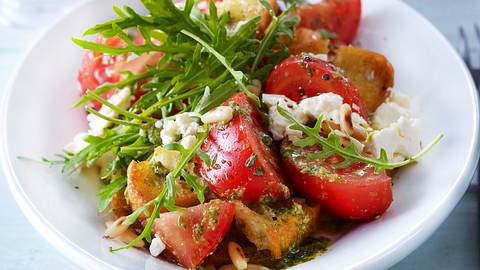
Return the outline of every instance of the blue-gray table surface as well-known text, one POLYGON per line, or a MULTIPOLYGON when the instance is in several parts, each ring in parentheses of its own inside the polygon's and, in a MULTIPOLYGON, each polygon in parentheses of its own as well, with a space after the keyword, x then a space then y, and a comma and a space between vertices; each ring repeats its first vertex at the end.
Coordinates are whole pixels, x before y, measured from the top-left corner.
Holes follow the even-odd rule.
MULTIPOLYGON (((475 179, 466 194, 456 208, 445 222, 423 245, 391 269, 397 270, 410 269, 480 269, 478 208, 479 204, 478 189, 478 181, 475 179)), ((34 229, 23 215, 14 201, 9 191, 3 175, 0 173, 0 270, 21 269, 62 269, 66 270, 79 268, 53 248, 34 229)), ((467 34, 473 41, 473 23, 480 23, 480 1, 468 0, 451 1, 447 0, 406 0, 406 2, 428 18, 455 46, 458 42, 458 28, 461 24, 466 28, 467 34)), ((0 24, 0 95, 11 74, 15 66, 28 47, 41 31, 37 28, 25 28, 21 29, 10 26, 0 24)), ((50 4, 55 1, 60 5, 71 6, 76 0, 48 0, 50 4)), ((480 45, 475 45, 474 49, 480 58, 480 45)))

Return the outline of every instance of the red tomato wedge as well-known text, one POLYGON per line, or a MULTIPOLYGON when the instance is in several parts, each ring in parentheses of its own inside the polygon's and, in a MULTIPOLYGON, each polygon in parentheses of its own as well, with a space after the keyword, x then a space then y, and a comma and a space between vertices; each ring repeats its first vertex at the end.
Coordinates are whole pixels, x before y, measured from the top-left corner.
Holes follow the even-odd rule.
POLYGON ((182 211, 163 213, 155 220, 153 231, 160 236, 167 249, 177 260, 181 265, 190 269, 200 265, 206 257, 210 255, 217 247, 222 240, 229 229, 235 215, 235 204, 219 200, 213 200, 208 203, 195 206, 182 211))
MULTIPOLYGON (((116 63, 123 60, 123 56, 114 56, 104 57, 103 53, 88 51, 84 55, 77 77, 82 94, 83 96, 87 90, 93 90, 105 83, 117 83, 120 79, 120 75, 112 72, 111 67, 116 63)), ((121 47, 125 45, 119 37, 105 38, 98 36, 95 42, 113 47, 121 47)), ((103 98, 108 98, 115 92, 111 90, 102 95, 103 98)), ((99 102, 94 100, 92 103, 95 108, 98 109, 102 106, 99 102)))
POLYGON ((338 36, 333 40, 341 43, 350 44, 354 39, 357 33, 361 17, 361 0, 325 0, 315 4, 307 4, 302 6, 293 13, 295 15, 299 15, 301 19, 299 27, 305 27, 316 30, 320 29, 324 29, 335 33, 338 36))
POLYGON ((319 150, 321 148, 302 148, 293 146, 288 142, 284 142, 282 146, 282 154, 285 171, 293 185, 294 188, 306 198, 313 202, 320 203, 322 208, 341 218, 352 220, 369 220, 385 212, 392 202, 392 184, 391 179, 385 172, 376 174, 372 166, 361 163, 354 164, 347 168, 341 169, 334 168, 333 165, 342 161, 342 158, 333 156, 326 159, 317 159, 311 158, 307 155, 319 150))
POLYGON ((282 61, 270 74, 266 81, 265 92, 268 94, 278 94, 286 96, 294 101, 299 102, 304 98, 316 96, 323 93, 331 92, 342 96, 345 102, 351 106, 353 111, 359 113, 363 118, 367 119, 368 115, 365 104, 361 99, 358 90, 341 75, 332 64, 306 54, 298 56, 292 56, 282 61))
POLYGON ((244 93, 238 93, 224 104, 232 106, 237 110, 232 120, 226 124, 220 124, 212 128, 201 148, 213 159, 213 165, 209 167, 198 159, 201 174, 208 183, 211 190, 220 197, 239 199, 246 203, 253 203, 263 200, 270 200, 285 199, 290 197, 290 192, 279 169, 277 157, 270 147, 271 139, 260 124, 260 118, 259 113, 244 93))
MULTIPOLYGON (((147 70, 147 65, 155 66, 163 55, 162 53, 151 53, 141 55, 131 60, 128 60, 126 55, 118 56, 106 56, 102 53, 89 51, 84 56, 77 78, 83 95, 85 94, 87 90, 93 90, 105 83, 115 83, 121 80, 120 71, 129 71, 136 75, 144 72, 147 70)), ((98 36, 96 42, 113 47, 123 47, 124 43, 119 37, 105 38, 98 36)), ((135 93, 135 99, 131 102, 135 102, 145 93, 141 91, 140 85, 135 93)), ((140 34, 135 35, 135 42, 140 44, 145 42, 140 34)), ((102 97, 107 99, 115 92, 111 90, 103 94, 102 97)), ((97 110, 102 106, 99 102, 94 100, 92 103, 97 110)))

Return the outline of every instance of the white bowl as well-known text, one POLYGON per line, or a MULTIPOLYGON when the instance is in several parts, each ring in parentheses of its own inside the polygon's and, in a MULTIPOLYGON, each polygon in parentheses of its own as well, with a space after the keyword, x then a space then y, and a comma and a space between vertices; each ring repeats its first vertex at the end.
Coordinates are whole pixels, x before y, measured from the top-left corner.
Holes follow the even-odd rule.
MULTIPOLYGON (((425 143, 441 132, 445 134, 445 139, 416 165, 406 168, 399 173, 394 186, 394 202, 388 212, 378 220, 359 226, 332 245, 328 253, 304 264, 294 267, 298 269, 384 269, 399 261, 426 240, 448 215, 462 196, 470 181, 478 158, 478 107, 477 94, 471 78, 463 63, 449 44, 433 26, 408 6, 398 1, 369 0, 364 2, 363 18, 358 39, 364 47, 383 53, 390 59, 396 70, 396 89, 407 93, 412 97, 415 114, 423 121, 423 137, 425 143)), ((133 249, 114 254, 107 251, 112 242, 102 239, 104 217, 98 216, 95 207, 97 201, 95 194, 100 184, 93 173, 68 177, 60 174, 59 169, 17 159, 17 156, 39 157, 52 156, 71 140, 75 133, 86 128, 84 113, 79 110, 68 110, 78 97, 75 77, 83 52, 70 41, 71 36, 78 36, 89 26, 113 17, 112 4, 139 6, 135 1, 111 1, 89 1, 55 23, 30 50, 11 81, 3 103, 0 133, 1 162, 13 194, 24 213, 39 232, 51 243, 70 258, 87 269, 177 269, 177 267, 148 256, 148 252, 133 249)))

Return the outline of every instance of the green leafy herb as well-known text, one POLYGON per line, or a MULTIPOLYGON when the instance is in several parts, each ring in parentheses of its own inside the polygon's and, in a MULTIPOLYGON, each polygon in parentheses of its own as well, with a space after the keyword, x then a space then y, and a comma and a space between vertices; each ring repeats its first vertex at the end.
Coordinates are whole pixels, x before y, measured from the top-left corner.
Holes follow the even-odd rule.
POLYGON ((335 166, 338 168, 344 168, 350 166, 351 164, 359 162, 372 165, 377 172, 399 168, 415 162, 439 142, 443 136, 443 134, 438 135, 433 141, 418 154, 401 162, 389 162, 385 150, 381 149, 380 157, 376 159, 366 157, 361 154, 353 143, 349 143, 346 147, 342 146, 341 139, 339 135, 331 131, 326 139, 320 135, 323 119, 321 115, 313 128, 311 128, 298 122, 292 114, 286 110, 278 106, 277 110, 281 115, 292 123, 291 127, 292 129, 301 131, 306 134, 306 138, 294 142, 295 146, 305 147, 314 145, 318 145, 322 146, 322 152, 318 157, 327 157, 333 154, 338 154, 345 160, 335 166))
POLYGON ((248 168, 252 167, 257 159, 257 156, 254 152, 247 160, 245 164, 246 167, 248 168))
POLYGON ((262 133, 261 138, 262 141, 265 145, 270 146, 273 142, 273 141, 272 137, 265 133, 262 133))
POLYGON ((199 158, 200 156, 200 159, 208 166, 206 167, 211 167, 212 165, 212 161, 209 155, 203 151, 199 148, 198 150, 197 148, 197 154, 199 158))
POLYGON ((325 29, 320 29, 318 30, 317 30, 323 38, 328 39, 335 39, 339 36, 334 32, 332 32, 325 29))
POLYGON ((274 43, 277 42, 277 38, 283 35, 292 38, 293 34, 294 27, 300 22, 298 17, 291 16, 291 12, 295 7, 297 2, 293 1, 289 2, 287 8, 281 15, 277 17, 273 10, 273 9, 269 2, 265 0, 260 0, 260 2, 269 12, 272 17, 271 22, 266 30, 265 37, 261 41, 253 64, 250 71, 251 75, 257 69, 261 59, 263 59, 274 43))
POLYGON ((114 180, 109 184, 104 186, 97 194, 99 198, 98 206, 97 207, 99 212, 101 212, 105 211, 110 204, 114 195, 125 187, 127 183, 127 178, 123 176, 114 180))
POLYGON ((264 169, 262 167, 258 167, 256 168, 255 168, 254 172, 254 176, 264 176, 264 169))

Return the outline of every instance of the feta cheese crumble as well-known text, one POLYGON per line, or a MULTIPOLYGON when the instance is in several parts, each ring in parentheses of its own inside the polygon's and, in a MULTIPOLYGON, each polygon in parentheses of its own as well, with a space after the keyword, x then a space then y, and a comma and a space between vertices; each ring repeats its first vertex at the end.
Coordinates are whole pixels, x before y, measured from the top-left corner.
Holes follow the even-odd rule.
POLYGON ((380 130, 374 131, 370 136, 371 145, 377 158, 380 157, 380 152, 382 148, 385 149, 389 161, 394 162, 398 162, 413 156, 421 151, 421 144, 419 128, 419 120, 400 116, 399 120, 392 124, 388 127, 380 130))
POLYGON ((161 130, 160 135, 162 142, 164 145, 172 143, 176 141, 179 135, 179 130, 178 132, 179 127, 178 123, 174 120, 165 120, 163 125, 163 129, 161 130))
POLYGON ((163 144, 164 145, 176 142, 182 139, 182 138, 197 134, 201 128, 199 124, 187 113, 183 113, 175 116, 175 118, 156 121, 154 125, 156 128, 161 129, 160 134, 161 139, 163 144))
POLYGON ((325 119, 331 120, 335 123, 339 123, 339 110, 343 103, 343 98, 337 94, 331 93, 325 93, 317 96, 304 99, 299 103, 299 108, 312 119, 318 119, 319 116, 323 114, 325 119))
MULTIPOLYGON (((303 99, 298 104, 283 95, 267 94, 263 94, 262 97, 263 102, 269 107, 269 114, 270 118, 269 129, 275 140, 280 140, 287 136, 291 140, 302 138, 302 132, 288 128, 291 124, 288 120, 281 116, 277 109, 279 106, 288 111, 301 123, 306 123, 317 120, 319 116, 323 114, 325 120, 328 120, 336 124, 340 124, 340 110, 343 104, 343 98, 337 94, 331 93, 325 93, 317 96, 303 99)), ((364 132, 368 126, 368 124, 361 116, 356 113, 351 113, 352 126, 358 130, 364 132)))
POLYGON ((219 14, 226 12, 230 12, 230 17, 233 22, 248 21, 260 15, 264 12, 265 8, 259 1, 255 0, 226 0, 219 2, 215 3, 217 7, 219 14))
POLYGON ((187 136, 182 138, 180 142, 180 143, 186 150, 190 149, 194 146, 197 141, 197 139, 195 135, 189 135, 187 136))
POLYGON ((70 153, 75 154, 79 152, 89 145, 90 144, 86 142, 85 139, 88 135, 88 133, 82 132, 80 132, 74 136, 73 141, 65 146, 64 149, 66 151, 70 153))
POLYGON ((372 119, 372 124, 374 128, 379 129, 385 128, 398 120, 402 116, 407 117, 411 117, 410 106, 410 101, 409 97, 403 94, 396 92, 392 92, 390 96, 386 101, 386 102, 380 105, 375 112, 372 119))
MULTIPOLYGON (((88 114, 87 119, 90 127, 89 134, 96 136, 102 136, 104 133, 104 129, 109 127, 112 123, 109 121, 99 117, 93 114, 88 114)), ((130 101, 131 95, 129 88, 124 88, 119 91, 110 97, 107 101, 112 104, 125 109, 128 107, 130 101)), ((98 112, 103 115, 112 118, 118 117, 118 113, 114 111, 108 106, 103 105, 98 112)))
POLYGON ((269 116, 270 121, 269 125, 269 129, 273 136, 274 140, 280 140, 287 136, 292 138, 301 137, 301 131, 299 135, 296 130, 287 129, 291 124, 288 120, 281 115, 277 110, 278 106, 290 112, 298 121, 302 123, 306 123, 308 119, 307 115, 303 111, 299 109, 298 104, 290 99, 283 95, 263 94, 262 97, 263 102, 269 107, 269 116))
POLYGON ((159 256, 164 250, 165 250, 166 246, 159 236, 156 233, 154 238, 153 238, 149 248, 150 254, 155 257, 159 256))

